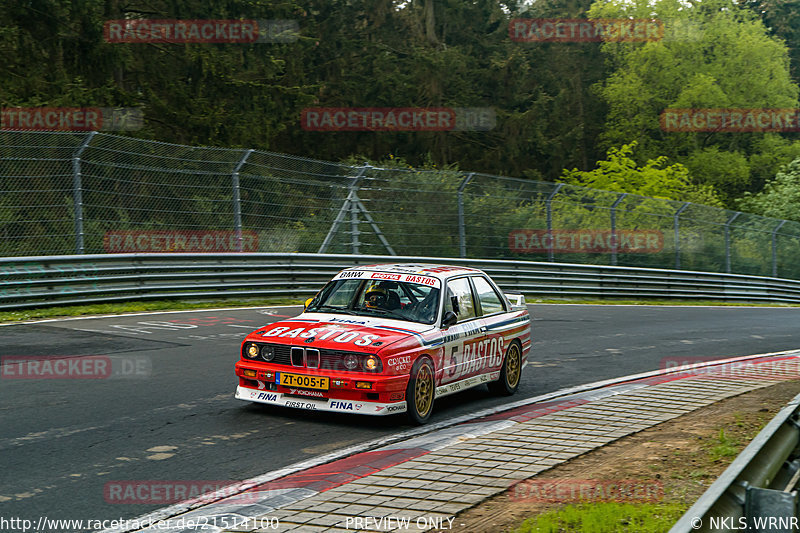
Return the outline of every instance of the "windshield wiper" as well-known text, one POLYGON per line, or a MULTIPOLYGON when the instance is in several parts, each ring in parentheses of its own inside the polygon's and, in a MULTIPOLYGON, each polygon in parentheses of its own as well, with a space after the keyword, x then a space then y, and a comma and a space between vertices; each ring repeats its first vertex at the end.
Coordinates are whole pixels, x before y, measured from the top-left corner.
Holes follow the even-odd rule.
POLYGON ((354 311, 347 309, 343 307, 339 307, 327 305, 321 305, 309 311, 312 311, 310 312, 326 310, 338 313, 341 313, 351 315, 357 315, 354 311))
POLYGON ((397 312, 393 310, 390 310, 378 308, 359 308, 360 311, 364 311, 373 312, 385 315, 390 315, 397 318, 408 321, 411 321, 410 318, 397 312))

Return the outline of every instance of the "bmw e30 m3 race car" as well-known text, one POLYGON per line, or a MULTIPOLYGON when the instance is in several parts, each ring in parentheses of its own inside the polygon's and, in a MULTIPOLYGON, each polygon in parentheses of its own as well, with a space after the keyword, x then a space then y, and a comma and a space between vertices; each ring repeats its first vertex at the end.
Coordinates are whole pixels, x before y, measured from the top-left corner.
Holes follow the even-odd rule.
POLYGON ((531 345, 530 318, 522 296, 517 296, 514 305, 484 272, 466 267, 416 264, 388 264, 347 268, 336 275, 306 306, 302 315, 262 327, 245 337, 235 371, 239 381, 235 396, 241 400, 312 410, 382 415, 406 412, 413 423, 423 424, 430 418, 434 399, 485 383, 494 393, 510 395, 517 390, 531 345))

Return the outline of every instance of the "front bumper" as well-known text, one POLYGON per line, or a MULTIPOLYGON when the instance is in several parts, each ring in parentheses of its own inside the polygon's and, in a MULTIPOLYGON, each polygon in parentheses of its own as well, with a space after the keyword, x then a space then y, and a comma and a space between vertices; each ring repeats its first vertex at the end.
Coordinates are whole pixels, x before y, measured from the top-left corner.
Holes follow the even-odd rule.
POLYGON ((379 415, 388 415, 406 411, 405 392, 409 376, 387 376, 371 374, 310 371, 306 369, 280 367, 239 360, 234 368, 239 381, 235 397, 242 400, 301 409, 379 415), (323 390, 296 388, 277 384, 275 377, 277 371, 308 376, 321 376, 329 378, 331 384, 336 380, 347 384, 323 390), (368 381, 372 386, 368 389, 360 389, 355 386, 356 381, 368 381))
POLYGON ((353 413, 382 416, 405 412, 408 408, 405 401, 386 403, 374 401, 355 401, 326 398, 303 397, 272 391, 255 389, 239 385, 236 390, 235 398, 242 400, 254 402, 308 410, 353 413))

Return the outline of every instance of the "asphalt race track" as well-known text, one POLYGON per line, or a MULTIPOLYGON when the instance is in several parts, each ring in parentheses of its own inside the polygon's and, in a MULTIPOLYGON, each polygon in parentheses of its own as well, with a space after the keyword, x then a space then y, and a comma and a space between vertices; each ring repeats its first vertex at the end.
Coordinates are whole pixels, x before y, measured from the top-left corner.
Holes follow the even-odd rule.
MULTIPOLYGON (((409 428, 401 416, 381 418, 290 410, 250 404, 232 399, 236 383, 233 368, 243 336, 260 325, 299 313, 300 307, 153 314, 0 326, 0 362, 5 366, 0 391, 0 517, 102 520, 136 517, 172 502, 160 500, 130 504, 115 503, 111 488, 127 482, 155 481, 212 481, 218 484, 250 478, 308 458, 409 428), (91 362, 83 379, 25 379, 6 364, 11 358, 47 356, 76 356, 91 362)), ((800 348, 800 308, 783 308, 532 305, 534 349, 518 395, 510 399, 493 397, 482 387, 446 398, 435 404, 433 422, 570 386, 661 368, 665 365, 800 348)))

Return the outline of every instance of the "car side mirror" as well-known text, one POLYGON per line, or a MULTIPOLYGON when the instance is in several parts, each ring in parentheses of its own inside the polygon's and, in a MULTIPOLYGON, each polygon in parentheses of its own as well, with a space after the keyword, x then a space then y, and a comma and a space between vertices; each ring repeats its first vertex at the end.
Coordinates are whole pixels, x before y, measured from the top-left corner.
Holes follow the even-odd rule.
POLYGON ((448 328, 451 326, 456 324, 458 320, 457 315, 452 311, 447 311, 444 316, 442 320, 442 328, 448 328))
POLYGON ((304 309, 306 309, 311 303, 314 299, 314 297, 312 297, 308 299, 304 302, 304 309))

